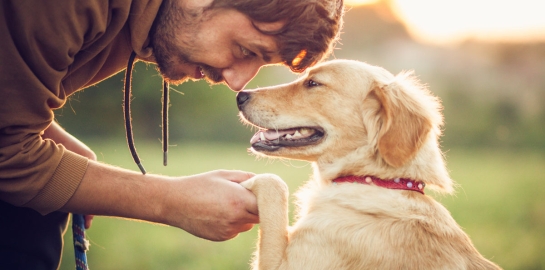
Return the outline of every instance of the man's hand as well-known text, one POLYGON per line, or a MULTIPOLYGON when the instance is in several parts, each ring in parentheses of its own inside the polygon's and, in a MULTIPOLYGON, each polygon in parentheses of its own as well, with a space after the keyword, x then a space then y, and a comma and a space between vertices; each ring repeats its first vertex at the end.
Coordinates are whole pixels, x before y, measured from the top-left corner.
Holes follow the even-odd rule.
POLYGON ((241 171, 231 171, 219 170, 187 177, 172 182, 173 186, 165 196, 166 207, 162 211, 166 223, 182 228, 193 235, 214 241, 221 241, 230 239, 242 232, 250 230, 254 224, 259 222, 256 199, 254 194, 238 184, 250 178, 255 174, 241 171))
MULTIPOLYGON (((52 122, 52 123, 44 132, 42 136, 43 139, 50 139, 57 144, 62 144, 66 149, 85 157, 96 162, 97 158, 95 154, 89 147, 67 132, 56 122, 52 122)), ((91 215, 85 215, 85 227, 86 229, 90 228, 92 222, 93 216, 91 215)))

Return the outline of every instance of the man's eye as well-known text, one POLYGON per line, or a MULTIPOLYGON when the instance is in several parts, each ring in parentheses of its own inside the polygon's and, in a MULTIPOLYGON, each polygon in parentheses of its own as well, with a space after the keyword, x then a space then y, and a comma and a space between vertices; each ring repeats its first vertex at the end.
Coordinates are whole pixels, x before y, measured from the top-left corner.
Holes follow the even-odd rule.
POLYGON ((321 84, 313 80, 307 80, 306 82, 306 86, 309 87, 313 87, 320 86, 321 84))
POLYGON ((240 47, 241 51, 243 56, 246 57, 252 57, 256 55, 256 54, 249 50, 241 46, 240 47))

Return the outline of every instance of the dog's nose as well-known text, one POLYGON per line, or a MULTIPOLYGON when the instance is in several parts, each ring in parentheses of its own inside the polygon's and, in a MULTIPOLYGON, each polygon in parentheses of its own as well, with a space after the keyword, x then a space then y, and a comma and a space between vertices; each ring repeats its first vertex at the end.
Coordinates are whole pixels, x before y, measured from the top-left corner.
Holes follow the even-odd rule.
POLYGON ((243 110, 242 109, 247 102, 250 98, 250 94, 248 92, 242 91, 238 93, 237 94, 237 98, 236 96, 237 101, 237 105, 239 109, 239 110, 243 110))

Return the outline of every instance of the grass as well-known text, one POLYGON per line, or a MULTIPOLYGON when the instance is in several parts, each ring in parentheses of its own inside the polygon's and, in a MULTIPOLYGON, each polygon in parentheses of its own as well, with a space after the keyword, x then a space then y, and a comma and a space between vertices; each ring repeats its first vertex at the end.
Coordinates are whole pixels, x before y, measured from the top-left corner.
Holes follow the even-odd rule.
MULTIPOLYGON (((480 252, 506 269, 545 269, 545 258, 542 253, 545 249, 545 181, 545 154, 537 151, 516 151, 452 149, 447 152, 447 161, 451 176, 459 185, 455 196, 432 195, 445 205, 451 212, 453 216, 469 235, 480 252)), ((93 227, 86 232, 91 242, 91 249, 88 253, 90 269, 249 269, 248 264, 257 238, 257 227, 229 241, 218 243, 197 238, 179 229, 151 223, 107 217, 95 217, 93 227)), ((237 169, 260 173, 271 172, 280 176, 289 184, 291 194, 310 176, 311 168, 306 162, 259 159, 245 152, 248 145, 207 143, 193 143, 170 148, 169 167, 162 167, 160 142, 136 142, 143 163, 149 172, 170 175, 188 175, 216 169, 237 169)), ((133 163, 124 141, 88 142, 98 155, 100 161, 131 169, 138 170, 133 163)), ((71 231, 65 237, 66 246, 63 256, 61 269, 74 269, 71 231)))

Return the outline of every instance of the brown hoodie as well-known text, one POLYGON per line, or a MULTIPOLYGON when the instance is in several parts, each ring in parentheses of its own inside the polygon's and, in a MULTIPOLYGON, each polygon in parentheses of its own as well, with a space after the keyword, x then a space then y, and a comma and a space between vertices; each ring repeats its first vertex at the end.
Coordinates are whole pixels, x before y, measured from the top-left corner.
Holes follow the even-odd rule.
POLYGON ((85 174, 88 160, 49 140, 42 139, 43 132, 51 123, 54 117, 53 110, 61 108, 72 93, 103 80, 125 68, 131 51, 135 51, 138 58, 149 58, 152 53, 149 43, 148 35, 162 0, 42 0, 6 0, 0 2, 0 199, 17 206, 33 208, 44 215, 60 208, 71 198, 85 174))

